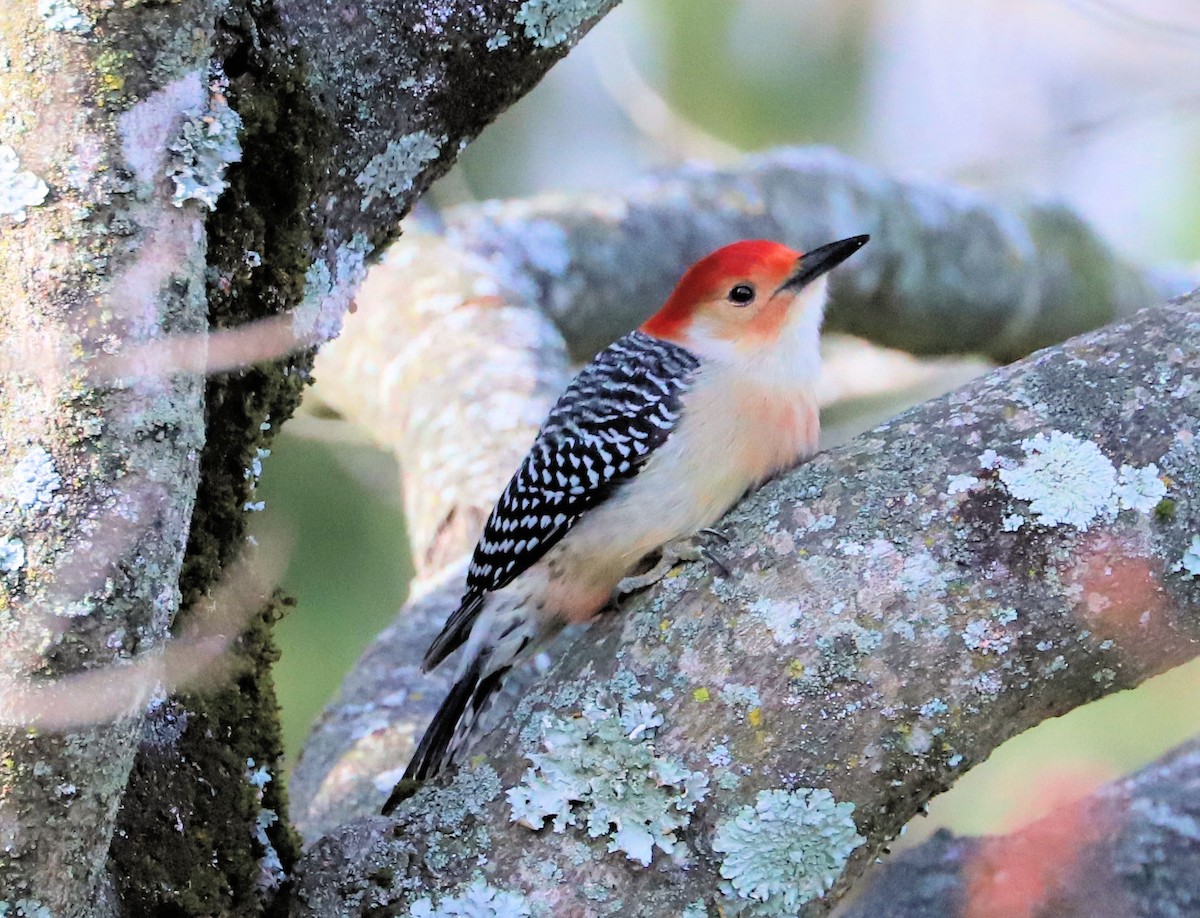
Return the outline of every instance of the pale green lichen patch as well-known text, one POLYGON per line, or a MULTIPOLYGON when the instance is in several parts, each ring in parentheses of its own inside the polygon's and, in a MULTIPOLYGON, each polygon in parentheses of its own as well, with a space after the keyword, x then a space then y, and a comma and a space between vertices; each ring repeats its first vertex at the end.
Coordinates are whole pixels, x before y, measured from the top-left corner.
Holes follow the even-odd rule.
POLYGON ((225 176, 229 164, 240 161, 243 155, 238 134, 243 126, 241 117, 229 105, 223 93, 224 79, 218 74, 214 79, 206 108, 188 113, 177 138, 167 146, 171 156, 168 174, 175 186, 171 202, 178 208, 190 201, 197 201, 210 211, 215 209, 218 198, 228 185, 225 176))
POLYGON ((55 493, 61 486, 61 479, 55 467, 53 458, 49 452, 40 446, 34 446, 28 450, 16 464, 8 481, 4 483, 4 490, 22 510, 32 510, 43 509, 49 505, 55 493))
POLYGON ((502 786, 498 775, 490 766, 480 765, 474 768, 458 770, 449 785, 425 784, 412 796, 402 802, 395 812, 395 817, 406 825, 405 838, 418 841, 423 848, 422 859, 424 869, 435 876, 441 876, 464 858, 473 854, 482 857, 492 842, 484 818, 488 805, 500 796, 502 786))
POLYGON ((293 331, 299 340, 315 344, 330 340, 340 332, 343 319, 351 304, 356 290, 366 275, 366 259, 374 249, 365 234, 357 233, 349 243, 338 247, 334 255, 332 269, 324 259, 318 259, 305 272, 305 287, 301 301, 293 313, 293 331))
POLYGON ((20 539, 9 536, 0 538, 0 571, 9 574, 18 573, 24 565, 26 560, 26 553, 24 544, 20 539))
POLYGON ((195 70, 166 85, 121 113, 119 120, 123 165, 132 172, 137 184, 136 191, 139 197, 148 197, 153 194, 166 168, 167 146, 178 133, 180 120, 186 112, 204 107, 207 90, 204 83, 207 71, 195 70))
POLYGON ((761 695, 755 687, 736 683, 728 683, 719 690, 719 697, 726 705, 745 711, 762 707, 761 695))
POLYGON ((22 898, 12 902, 6 901, 0 901, 0 918, 55 918, 54 913, 38 900, 22 898))
POLYGON ((409 914, 410 918, 530 918, 533 909, 527 897, 520 893, 499 889, 481 880, 475 880, 457 893, 440 896, 435 904, 433 899, 427 897, 419 899, 411 904, 409 914))
POLYGON ((1181 558, 1172 568, 1176 571, 1183 572, 1184 576, 1190 579, 1200 578, 1200 535, 1193 534, 1190 545, 1184 552, 1181 558))
POLYGON ((522 26, 525 35, 539 47, 548 48, 561 44, 575 37, 577 31, 585 22, 599 14, 607 5, 606 0, 525 0, 516 14, 515 22, 522 26))
MULTIPOLYGON (((1111 519, 1123 509, 1146 513, 1154 509, 1167 492, 1154 463, 1140 469, 1124 464, 1118 470, 1096 444, 1053 429, 1049 434, 1040 433, 1021 442, 1024 458, 1018 461, 1000 458, 990 451, 991 468, 998 469, 998 480, 1013 498, 1028 503, 1028 514, 1037 525, 1048 527, 1064 525, 1085 531, 1094 521, 1111 519)), ((1019 530, 1028 521, 1025 514, 1015 512, 1004 517, 1003 528, 1007 531, 1019 530)), ((949 488, 952 494, 969 490, 961 475, 952 477, 949 488)))
POLYGON ((724 880, 720 890, 726 898, 726 913, 777 918, 797 915, 804 904, 825 894, 839 878, 852 852, 865 842, 853 820, 854 804, 837 802, 827 789, 800 788, 793 790, 761 790, 753 807, 745 806, 717 827, 712 848, 723 856, 719 871, 724 880))
POLYGON ((259 870, 258 885, 261 890, 273 891, 279 888, 287 876, 278 852, 268 834, 268 830, 278 822, 278 813, 272 808, 263 806, 266 787, 273 779, 268 768, 264 766, 257 766, 253 757, 246 760, 246 775, 248 783, 254 788, 259 807, 253 830, 254 838, 263 853, 259 859, 259 870))
POLYGON ((864 676, 860 669, 862 660, 881 646, 884 637, 881 632, 865 628, 852 621, 837 623, 815 641, 818 658, 811 663, 793 668, 790 686, 798 695, 818 695, 826 693, 836 684, 862 681, 864 676))
POLYGON ((21 169, 18 157, 14 149, 6 145, 0 145, 0 215, 11 217, 13 221, 19 223, 25 220, 28 208, 34 207, 43 203, 49 192, 48 185, 33 173, 21 169))
POLYGON ((49 30, 59 32, 68 32, 78 34, 88 34, 92 28, 92 24, 82 12, 68 0, 38 0, 38 11, 49 30))
POLYGON ((364 213, 378 197, 386 197, 393 200, 398 199, 410 190, 426 164, 436 158, 447 140, 445 135, 435 136, 422 130, 388 142, 384 151, 373 157, 356 177, 354 182, 363 189, 364 195, 360 207, 364 213))
POLYGON ((443 870, 461 854, 462 843, 481 851, 486 848, 488 837, 487 829, 481 822, 488 804, 499 796, 502 788, 498 775, 490 766, 482 765, 476 768, 456 772, 453 780, 448 786, 426 785, 399 806, 396 815, 406 821, 415 837, 421 837, 426 845, 425 866, 435 872, 443 870))
POLYGON ((649 866, 655 848, 672 855, 680 843, 674 833, 688 825, 696 805, 708 795, 708 779, 703 773, 690 771, 679 758, 657 754, 653 739, 663 720, 652 703, 604 698, 591 701, 578 717, 543 716, 537 750, 526 754, 532 764, 519 785, 506 792, 514 822, 539 831, 550 818, 554 832, 563 833, 568 826, 583 825, 591 838, 607 837, 609 852, 622 851, 630 859, 649 866))

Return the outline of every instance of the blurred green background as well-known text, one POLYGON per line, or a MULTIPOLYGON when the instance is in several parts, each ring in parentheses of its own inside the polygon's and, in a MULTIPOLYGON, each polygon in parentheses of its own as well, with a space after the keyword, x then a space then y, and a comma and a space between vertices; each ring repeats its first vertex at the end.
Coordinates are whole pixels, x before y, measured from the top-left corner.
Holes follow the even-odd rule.
MULTIPOLYGON (((536 89, 468 148, 460 163, 425 199, 435 207, 491 197, 628 186, 647 171, 695 158, 719 162, 774 144, 828 144, 901 176, 965 184, 999 198, 1055 197, 1090 219, 1120 252, 1147 265, 1194 259, 1200 246, 1200 88, 1193 60, 1200 49, 1200 8, 1190 0, 1095 2, 1087 0, 862 0, 626 0, 536 89)), ((276 671, 289 755, 294 759, 309 725, 367 643, 401 605, 410 571, 395 464, 344 425, 304 414, 282 428, 258 489, 270 516, 293 528, 298 542, 283 584, 300 602, 278 630, 284 656, 276 671)), ((908 837, 920 837, 939 824, 974 833, 1012 827, 1154 757, 1200 729, 1200 664, 1045 724, 1013 741, 936 802, 908 837)))

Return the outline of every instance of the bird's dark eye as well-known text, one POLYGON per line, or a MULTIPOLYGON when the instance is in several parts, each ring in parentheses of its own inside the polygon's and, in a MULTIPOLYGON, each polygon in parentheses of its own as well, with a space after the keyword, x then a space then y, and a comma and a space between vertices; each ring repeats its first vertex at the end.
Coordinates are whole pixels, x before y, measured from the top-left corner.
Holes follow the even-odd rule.
POLYGON ((744 284, 740 284, 731 289, 728 296, 729 300, 734 304, 740 306, 744 306, 750 303, 755 298, 755 292, 752 286, 744 284))

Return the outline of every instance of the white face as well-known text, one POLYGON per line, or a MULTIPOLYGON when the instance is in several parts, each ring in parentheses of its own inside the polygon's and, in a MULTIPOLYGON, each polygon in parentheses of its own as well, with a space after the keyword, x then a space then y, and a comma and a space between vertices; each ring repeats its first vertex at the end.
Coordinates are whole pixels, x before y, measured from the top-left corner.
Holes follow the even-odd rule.
POLYGON ((781 385, 815 382, 820 369, 819 338, 827 296, 828 282, 826 276, 821 276, 795 294, 785 291, 771 298, 754 313, 732 316, 725 311, 738 308, 728 304, 718 304, 698 315, 683 344, 708 362, 738 367, 739 372, 748 372, 766 384, 781 385))

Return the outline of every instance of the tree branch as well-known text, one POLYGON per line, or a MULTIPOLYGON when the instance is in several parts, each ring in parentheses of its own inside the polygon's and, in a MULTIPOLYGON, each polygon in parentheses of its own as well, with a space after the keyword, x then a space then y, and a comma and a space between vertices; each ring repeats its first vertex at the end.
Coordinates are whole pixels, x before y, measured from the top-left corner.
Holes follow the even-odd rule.
POLYGON ((1079 218, 1059 206, 1033 204, 1012 211, 964 189, 905 183, 830 150, 783 149, 750 157, 728 170, 693 165, 651 179, 623 194, 542 197, 531 201, 493 202, 457 208, 446 217, 446 234, 457 246, 505 266, 514 285, 556 321, 576 359, 585 359, 654 312, 686 267, 716 247, 739 238, 770 237, 802 249, 858 233, 871 233, 873 242, 831 278, 832 304, 826 327, 918 354, 982 353, 1003 362, 1131 314, 1146 304, 1191 290, 1196 278, 1171 280, 1128 266, 1079 218))
POLYGON ((868 918, 885 914, 892 918, 950 918, 957 915, 1082 914, 1130 918, 1137 915, 1183 915, 1195 910, 1200 899, 1200 863, 1197 826, 1200 822, 1200 741, 1193 740, 1154 763, 1010 835, 961 838, 942 830, 917 848, 901 853, 867 876, 866 889, 838 914, 843 918, 868 918))
MULTIPOLYGON (((482 258, 427 227, 410 227, 359 292, 356 319, 320 353, 315 371, 322 384, 317 392, 331 408, 368 431, 399 458, 409 535, 417 573, 415 591, 420 595, 376 641, 344 685, 339 702, 327 709, 315 726, 293 776, 294 816, 304 837, 317 838, 352 814, 376 812, 379 787, 390 786, 397 763, 404 763, 452 680, 453 668, 444 667, 427 676, 420 673, 421 654, 459 598, 462 558, 470 551, 495 498, 522 457, 554 397, 568 382, 566 350, 560 335, 540 311, 527 303, 528 286, 503 258, 482 258)), ((824 341, 823 408, 847 399, 875 398, 874 413, 882 419, 907 405, 941 393, 985 371, 982 361, 919 363, 901 354, 873 351, 835 336, 824 341)), ((821 435, 826 445, 839 442, 866 426, 828 422, 821 435)), ((505 689, 515 695, 537 672, 510 679, 505 689)))
MULTIPOLYGON (((1140 273, 1119 263, 1086 227, 1054 208, 1031 207, 1023 217, 959 190, 904 185, 829 151, 779 150, 724 171, 692 166, 649 181, 624 195, 553 196, 532 201, 492 202, 454 209, 437 227, 412 227, 362 290, 360 313, 339 339, 323 349, 316 368, 325 402, 397 453, 418 582, 434 579, 454 594, 459 586, 445 567, 469 552, 494 500, 529 444, 549 402, 567 381, 564 347, 581 359, 642 319, 692 259, 708 248, 741 236, 774 236, 804 246, 864 228, 884 228, 859 258, 836 274, 831 325, 868 331, 884 342, 921 340, 926 350, 978 347, 982 339, 990 353, 1030 349, 1040 337, 1069 334, 1133 309, 1134 291, 1147 289, 1140 273), (960 311, 955 322, 930 321, 929 303, 960 311), (1081 281, 1069 269, 1084 262, 1100 274, 1081 281), (1000 325, 1012 327, 1005 341, 987 337, 1000 325), (566 336, 566 344, 541 316, 550 316, 566 336), (995 279, 991 286, 969 284, 980 277, 995 279), (1005 300, 1002 290, 1026 292, 1005 300)), ((294 775, 300 828, 310 839, 335 826, 351 813, 372 812, 378 783, 385 785, 450 683, 449 667, 414 681, 429 634, 426 610, 458 599, 427 596, 414 619, 403 615, 368 653, 341 699, 318 722, 294 775), (352 750, 355 767, 330 773, 329 766, 352 750), (373 706, 384 697, 394 702, 382 713, 373 706)), ((932 397, 982 371, 981 364, 942 367, 920 397, 932 397)), ((842 371, 828 353, 825 376, 861 385, 863 370, 852 356, 842 371)))
MULTIPOLYGON (((153 17, 127 10, 112 14, 113 31, 83 39, 80 20, 39 15, 33 2, 12 5, 0 16, 6 125, 16 149, 0 145, 0 223, 0 320, 3 324, 0 511, 0 819, 4 837, 0 881, 5 897, 28 900, 58 915, 77 914, 98 884, 140 727, 137 701, 109 712, 102 722, 62 730, 44 727, 43 715, 70 716, 61 706, 46 710, 43 692, 61 679, 89 676, 156 653, 179 604, 178 582, 198 475, 195 457, 204 440, 202 383, 196 374, 135 380, 113 388, 91 380, 92 360, 115 351, 202 329, 205 321, 203 215, 196 209, 177 210, 170 203, 168 138, 188 110, 203 108, 210 98, 206 78, 217 3, 187 0, 153 17), (116 32, 155 19, 160 26, 138 36, 146 73, 128 85, 145 99, 136 112, 117 105, 128 57, 116 32), (169 24, 190 20, 198 25, 181 44, 169 24)), ((136 694, 143 705, 151 686, 136 694)))
POLYGON ((317 843, 301 866, 296 915, 335 895, 350 912, 363 902, 404 902, 439 889, 464 898, 489 894, 464 884, 478 870, 494 888, 588 915, 602 912, 595 890, 615 887, 646 914, 680 914, 701 895, 731 912, 760 894, 783 912, 827 907, 923 803, 1006 738, 1038 722, 1190 658, 1197 635, 1191 537, 1200 521, 1196 496, 1200 475, 1192 435, 1200 419, 1200 392, 1194 382, 1200 323, 1188 308, 1169 306, 1046 351, 913 411, 808 464, 752 496, 726 519, 728 580, 694 565, 595 626, 484 746, 489 763, 461 773, 449 789, 424 788, 401 813, 398 833, 381 820, 352 824, 317 843), (628 775, 632 786, 661 789, 650 809, 652 839, 675 850, 676 860, 611 827, 640 819, 582 776, 590 768, 628 775), (537 826, 542 812, 593 822, 598 842, 577 826, 564 839, 546 828, 536 834, 512 821, 515 812, 537 826), (653 853, 654 870, 629 858, 653 853), (751 849, 762 873, 740 860, 751 849), (795 817, 806 811, 811 835, 795 817))

